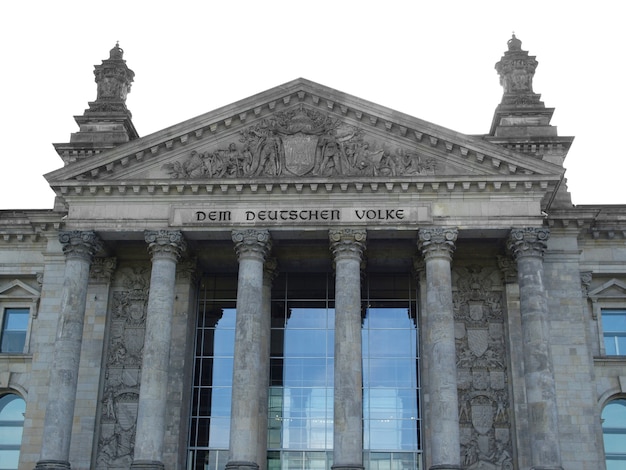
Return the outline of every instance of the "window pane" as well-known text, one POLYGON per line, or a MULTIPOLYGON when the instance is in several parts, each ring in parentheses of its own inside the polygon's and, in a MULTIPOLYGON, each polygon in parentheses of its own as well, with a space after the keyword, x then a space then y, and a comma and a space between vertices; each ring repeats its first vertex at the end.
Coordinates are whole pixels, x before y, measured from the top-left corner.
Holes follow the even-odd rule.
POLYGON ((611 469, 618 470, 626 470, 626 447, 624 444, 626 441, 626 399, 619 399, 613 401, 606 405, 602 413, 604 441, 604 445, 606 457, 607 470, 611 469))
POLYGON ((626 311, 613 312, 604 310, 602 312, 602 318, 603 330, 606 332, 626 332, 626 311))
POLYGON ((4 312, 3 328, 1 334, 0 352, 11 352, 22 353, 24 349, 29 316, 29 308, 7 308, 4 312))
POLYGON ((5 469, 17 469, 19 459, 23 428, 25 408, 25 400, 14 394, 8 394, 0 397, 0 468, 5 469))

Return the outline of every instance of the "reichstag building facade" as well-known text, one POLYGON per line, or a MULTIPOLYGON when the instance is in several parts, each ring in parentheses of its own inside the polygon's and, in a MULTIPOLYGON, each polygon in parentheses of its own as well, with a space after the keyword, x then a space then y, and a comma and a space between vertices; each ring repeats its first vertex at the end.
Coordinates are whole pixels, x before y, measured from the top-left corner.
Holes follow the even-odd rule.
POLYGON ((118 44, 94 71, 98 97, 76 120, 79 128, 66 143, 53 144, 64 165, 45 176, 56 195, 53 209, 0 211, 0 469, 190 470, 541 470, 626 469, 626 206, 573 206, 567 187, 563 164, 574 137, 560 136, 551 121, 553 111, 532 88, 537 62, 513 35, 495 68, 504 92, 487 134, 468 136, 301 78, 141 138, 135 130, 125 101, 134 77, 118 44))

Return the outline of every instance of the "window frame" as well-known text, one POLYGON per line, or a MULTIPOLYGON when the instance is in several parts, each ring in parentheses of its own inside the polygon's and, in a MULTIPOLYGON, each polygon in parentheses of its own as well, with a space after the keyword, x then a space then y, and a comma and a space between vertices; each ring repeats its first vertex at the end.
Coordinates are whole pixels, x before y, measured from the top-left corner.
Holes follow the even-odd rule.
MULTIPOLYGON (((22 436, 21 437, 19 446, 15 445, 9 445, 0 443, 0 450, 12 451, 17 450, 18 452, 18 466, 22 451, 22 443, 24 435, 25 416, 24 415, 21 423, 22 436)), ((0 394, 0 399, 12 395, 17 399, 21 400, 24 405, 24 414, 25 415, 26 405, 26 401, 24 397, 19 393, 14 390, 10 389, 8 390, 3 390, 0 394)), ((13 422, 13 425, 9 424, 7 426, 7 428, 16 428, 15 423, 17 422, 13 422)), ((2 420, 0 420, 0 428, 2 425, 2 420)), ((7 421, 7 424, 12 422, 7 421)))
POLYGON ((29 354, 30 350, 30 341, 32 321, 37 315, 40 296, 40 292, 31 286, 18 279, 15 279, 0 287, 0 342, 4 329, 5 316, 7 309, 28 309, 28 320, 24 344, 23 348, 21 352, 0 352, 0 356, 22 354, 29 354))
MULTIPOLYGON (((31 320, 31 311, 30 306, 6 304, 3 303, 0 308, 0 354, 6 355, 25 354, 28 350, 28 342, 31 320), (24 342, 21 351, 3 351, 2 346, 7 331, 6 326, 7 316, 7 312, 12 310, 24 310, 27 316, 27 321, 24 338, 24 342)), ((8 330, 11 331, 23 331, 21 330, 8 330)))
POLYGON ((607 455, 605 437, 606 434, 611 434, 626 435, 626 419, 623 424, 623 427, 613 428, 605 428, 604 422, 605 420, 604 416, 606 408, 610 405, 615 404, 623 406, 626 408, 626 397, 622 396, 614 396, 605 402, 601 412, 603 444, 603 451, 605 460, 605 464, 609 459, 612 461, 621 461, 626 459, 626 451, 621 453, 616 453, 612 452, 607 455))
POLYGON ((588 297, 592 305, 592 319, 596 321, 597 327, 597 338, 600 356, 604 358, 622 358, 626 357, 626 351, 621 355, 607 354, 604 339, 604 330, 602 318, 603 311, 612 310, 621 310, 626 312, 626 283, 614 278, 605 282, 596 288, 588 292, 588 297))
POLYGON ((622 331, 616 331, 606 332, 604 322, 605 317, 621 315, 626 321, 626 308, 610 307, 601 309, 601 316, 598 327, 600 331, 601 347, 602 355, 606 357, 626 357, 626 346, 624 351, 621 351, 617 342, 615 347, 617 352, 616 354, 611 354, 607 353, 606 348, 605 341, 608 333, 612 338, 625 337, 626 339, 626 328, 622 331))

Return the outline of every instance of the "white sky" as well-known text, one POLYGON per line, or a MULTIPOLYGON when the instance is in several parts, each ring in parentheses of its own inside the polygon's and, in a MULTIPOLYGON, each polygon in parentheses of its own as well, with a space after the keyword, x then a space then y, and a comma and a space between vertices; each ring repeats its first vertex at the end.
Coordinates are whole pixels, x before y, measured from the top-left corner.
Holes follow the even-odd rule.
POLYGON ((118 39, 125 52, 124 58, 137 75, 127 102, 140 137, 299 77, 305 78, 466 134, 487 134, 502 92, 494 65, 501 57, 514 30, 523 47, 539 61, 533 88, 547 106, 557 108, 552 121, 562 135, 577 137, 565 162, 569 187, 575 204, 626 204, 623 188, 626 159, 624 140, 626 101, 626 60, 622 1, 496 1, 466 0, 434 1, 242 1, 159 1, 15 0, 0 3, 0 40, 2 51, 0 134, 1 142, 0 209, 52 208, 54 196, 42 175, 63 166, 51 143, 69 142, 70 134, 79 130, 72 117, 81 114, 97 96, 92 67, 106 58, 118 39))

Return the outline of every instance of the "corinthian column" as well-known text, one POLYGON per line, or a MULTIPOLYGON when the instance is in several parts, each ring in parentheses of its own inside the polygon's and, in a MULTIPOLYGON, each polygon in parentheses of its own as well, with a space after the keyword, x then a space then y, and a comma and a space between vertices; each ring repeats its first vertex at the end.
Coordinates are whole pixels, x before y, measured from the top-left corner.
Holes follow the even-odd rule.
POLYGON ((524 362, 524 374, 528 407, 532 468, 536 470, 552 470, 561 469, 561 460, 554 374, 549 349, 548 305, 544 282, 543 257, 549 237, 549 230, 542 228, 512 229, 508 241, 508 248, 517 261, 524 362))
POLYGON ((259 402, 259 434, 257 442, 258 450, 257 450, 259 470, 266 470, 267 466, 268 422, 269 379, 270 371, 270 359, 271 349, 270 345, 271 329, 271 294, 273 281, 277 273, 277 262, 275 258, 270 258, 265 262, 263 276, 262 309, 260 333, 261 341, 259 361, 260 359, 259 375, 260 385, 258 390, 259 402))
POLYGON ((330 247, 333 254, 335 267, 335 287, 334 402, 333 470, 353 470, 363 469, 363 427, 362 368, 361 306, 361 277, 360 268, 366 241, 366 230, 341 229, 329 231, 330 247))
POLYGON ((430 469, 460 469, 460 441, 458 411, 457 378, 451 274, 451 262, 458 230, 450 228, 419 229, 418 247, 424 255, 426 275, 426 297, 424 306, 422 332, 423 330, 422 349, 423 359, 428 365, 427 379, 425 385, 427 398, 425 402, 429 427, 427 442, 431 463, 430 469))
POLYGON ((77 386, 85 309, 90 266, 94 255, 101 247, 100 240, 93 231, 60 232, 59 237, 66 259, 63 286, 52 368, 50 372, 50 379, 43 433, 41 456, 36 466, 36 470, 53 469, 70 469, 69 452, 77 386))
POLYGON ((145 231, 145 240, 148 244, 148 249, 152 257, 152 264, 141 374, 141 380, 133 464, 130 469, 139 469, 160 470, 164 469, 163 458, 163 443, 165 427, 166 399, 171 331, 171 320, 174 305, 176 266, 181 254, 186 250, 186 244, 182 234, 178 231, 145 231))
POLYGON ((260 400, 267 400, 267 395, 259 392, 264 383, 261 378, 260 370, 267 361, 263 356, 267 348, 262 337, 267 327, 263 319, 265 312, 264 302, 263 273, 265 260, 271 249, 270 233, 266 230, 249 229, 233 232, 232 236, 239 262, 233 379, 229 459, 226 468, 230 470, 258 470, 259 461, 266 458, 258 454, 259 426, 266 426, 266 421, 261 422, 259 412, 263 407, 260 400))

